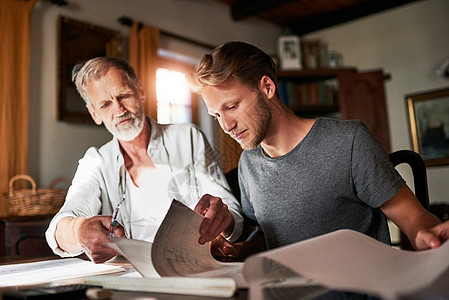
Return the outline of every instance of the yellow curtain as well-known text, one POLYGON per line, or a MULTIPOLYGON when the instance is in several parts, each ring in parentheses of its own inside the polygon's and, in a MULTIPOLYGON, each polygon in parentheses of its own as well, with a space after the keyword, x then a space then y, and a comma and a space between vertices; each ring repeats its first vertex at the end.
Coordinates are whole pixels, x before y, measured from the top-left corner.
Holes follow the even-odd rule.
POLYGON ((157 51, 159 42, 159 30, 151 26, 135 22, 132 23, 129 41, 129 63, 136 69, 137 75, 141 81, 145 91, 147 99, 144 105, 145 114, 157 121, 157 109, 156 86, 157 55, 157 51))
MULTIPOLYGON (((27 173, 28 137, 29 97, 30 40, 31 36, 31 16, 32 8, 38 0, 21 1, 15 0, 0 0, 0 93, 1 97, 0 106, 0 193, 7 192, 9 178, 19 173, 27 173)), ((0 206, 0 216, 6 215, 3 201, 0 206)))

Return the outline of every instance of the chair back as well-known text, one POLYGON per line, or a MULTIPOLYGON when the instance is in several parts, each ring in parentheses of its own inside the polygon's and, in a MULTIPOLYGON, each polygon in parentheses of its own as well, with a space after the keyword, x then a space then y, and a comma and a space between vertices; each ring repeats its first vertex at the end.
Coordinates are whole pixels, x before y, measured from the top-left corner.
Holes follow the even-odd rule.
POLYGON ((423 160, 421 156, 417 153, 413 151, 409 150, 399 150, 389 154, 390 159, 395 167, 400 164, 405 163, 409 165, 411 169, 413 175, 413 179, 415 188, 415 194, 417 198, 423 207, 427 210, 429 210, 429 202, 428 189, 426 168, 423 160))
MULTIPOLYGON (((429 203, 427 176, 426 168, 423 160, 421 156, 417 153, 413 151, 409 150, 399 150, 389 154, 389 158, 395 167, 403 163, 409 164, 412 172, 415 189, 415 195, 423 207, 427 210, 430 208, 429 203)), ((410 242, 405 234, 401 231, 399 245, 401 249, 408 250, 414 250, 410 242)))
POLYGON ((240 202, 241 200, 240 190, 239 186, 238 177, 238 168, 234 168, 227 173, 225 175, 227 181, 235 198, 240 202))

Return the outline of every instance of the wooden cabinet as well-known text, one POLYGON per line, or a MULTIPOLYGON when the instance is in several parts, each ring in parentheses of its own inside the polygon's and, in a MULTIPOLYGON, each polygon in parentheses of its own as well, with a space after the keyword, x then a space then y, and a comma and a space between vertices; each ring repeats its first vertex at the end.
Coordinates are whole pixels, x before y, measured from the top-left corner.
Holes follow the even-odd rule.
POLYGON ((333 116, 343 120, 354 119, 362 120, 381 143, 386 151, 390 153, 390 146, 384 82, 389 77, 380 70, 361 72, 351 68, 345 69, 312 69, 296 71, 278 71, 279 88, 284 102, 297 114, 305 117, 310 116, 333 116))
POLYGON ((52 250, 48 247, 45 237, 45 232, 51 220, 52 216, 34 216, 30 217, 6 217, 0 219, 0 256, 21 255, 32 256, 36 256, 40 255, 45 256, 53 254, 52 250))

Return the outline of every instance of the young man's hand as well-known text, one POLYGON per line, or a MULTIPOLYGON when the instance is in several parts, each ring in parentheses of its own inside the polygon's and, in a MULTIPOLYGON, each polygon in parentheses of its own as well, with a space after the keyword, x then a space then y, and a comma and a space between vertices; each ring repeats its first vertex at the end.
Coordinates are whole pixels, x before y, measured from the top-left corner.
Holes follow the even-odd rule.
POLYGON ((418 231, 416 238, 415 245, 418 250, 432 249, 437 248, 443 243, 449 239, 449 221, 446 221, 429 229, 423 230, 418 231))
POLYGON ((223 203, 221 198, 212 196, 208 194, 201 197, 194 210, 196 212, 203 216, 203 220, 200 226, 199 234, 200 233, 199 243, 204 244, 212 240, 221 234, 223 237, 227 237, 231 235, 234 225, 234 220, 232 215, 228 209, 227 205, 223 203))
POLYGON ((239 240, 234 243, 231 243, 225 239, 220 235, 214 239, 211 243, 211 252, 214 257, 218 260, 223 261, 243 261, 247 257, 254 254, 267 250, 265 242, 265 238, 263 232, 259 226, 253 226, 249 227, 246 227, 243 234, 239 240))

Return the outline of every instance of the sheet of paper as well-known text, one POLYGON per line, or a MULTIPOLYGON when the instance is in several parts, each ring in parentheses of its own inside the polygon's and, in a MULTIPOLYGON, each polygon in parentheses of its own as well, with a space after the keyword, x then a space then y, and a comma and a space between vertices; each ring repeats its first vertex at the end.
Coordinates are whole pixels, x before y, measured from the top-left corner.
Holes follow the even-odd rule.
POLYGON ((242 271, 242 263, 223 263, 216 260, 211 255, 209 243, 202 245, 198 243, 199 237, 199 228, 202 221, 202 217, 184 205, 177 201, 173 201, 172 205, 168 213, 158 231, 155 238, 152 250, 152 258, 155 268, 161 276, 205 276, 203 272, 207 272, 207 277, 232 277, 242 271))
POLYGON ((224 297, 231 297, 236 291, 236 282, 230 278, 221 278, 218 280, 215 278, 178 277, 150 278, 138 278, 107 276, 91 276, 84 279, 86 284, 100 285, 107 289, 122 290, 129 290, 143 292, 171 293, 203 296, 224 297))
POLYGON ((63 259, 60 259, 26 263, 6 265, 0 266, 0 286, 4 287, 9 286, 13 286, 37 284, 66 279, 81 277, 89 275, 110 273, 124 271, 122 267, 103 264, 95 264, 91 262, 76 258, 67 258, 63 259))
POLYGON ((210 244, 201 245, 198 243, 199 235, 199 226, 203 218, 186 206, 174 200, 169 210, 155 237, 154 243, 137 240, 118 238, 111 238, 111 246, 127 258, 130 263, 145 277, 176 276, 180 276, 225 278, 233 278, 239 287, 246 287, 242 274, 243 263, 236 263, 223 263, 218 261, 213 258, 210 252, 210 244))
POLYGON ((147 277, 156 278, 160 276, 154 267, 151 258, 152 247, 152 243, 144 241, 138 240, 111 237, 110 239, 114 242, 109 244, 113 248, 125 257, 142 276, 147 277))
POLYGON ((199 227, 203 217, 177 201, 174 200, 155 237, 154 243, 122 238, 110 238, 113 243, 109 244, 125 257, 144 278, 122 278, 118 279, 107 276, 94 276, 85 279, 87 284, 98 284, 110 289, 144 291, 228 297, 235 293, 237 283, 243 282, 242 271, 242 263, 221 263, 212 257, 209 244, 202 245, 198 244, 199 234, 199 227))
MULTIPOLYGON (((251 286, 256 282, 267 281, 276 278, 287 278, 297 276, 303 276, 331 289, 343 290, 378 295, 384 298, 392 299, 416 293, 441 280, 441 276, 447 276, 449 265, 449 242, 444 243, 439 249, 423 251, 406 251, 393 248, 358 232, 347 230, 342 230, 294 244, 262 253, 252 257, 245 261, 244 270, 244 276, 251 286), (275 275, 271 272, 273 263, 282 267, 275 275)), ((446 290, 442 292, 449 296, 449 285, 446 283, 446 290)))

